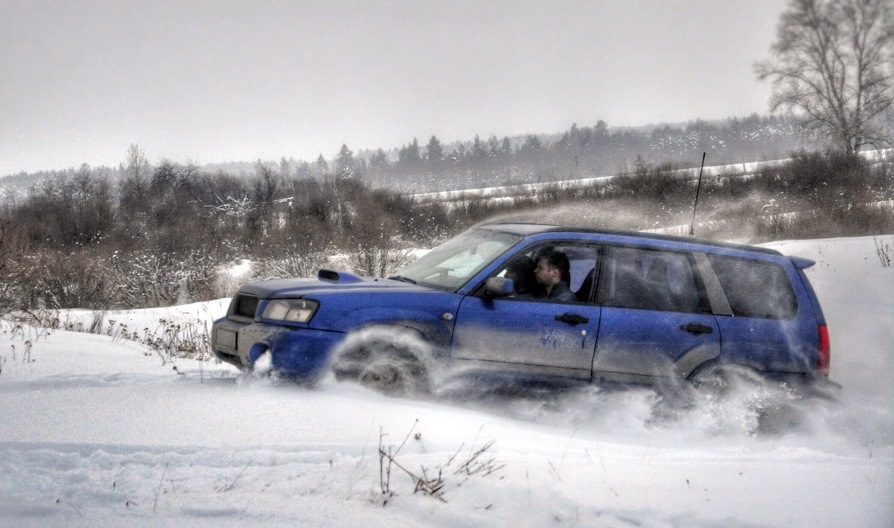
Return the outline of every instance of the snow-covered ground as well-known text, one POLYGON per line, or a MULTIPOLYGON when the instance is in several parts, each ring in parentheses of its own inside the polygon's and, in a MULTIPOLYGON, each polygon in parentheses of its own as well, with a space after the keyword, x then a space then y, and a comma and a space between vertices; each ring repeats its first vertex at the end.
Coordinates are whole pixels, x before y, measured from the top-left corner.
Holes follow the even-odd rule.
MULTIPOLYGON (((781 242, 767 245, 818 261, 808 272, 826 311, 833 345, 832 379, 844 387, 832 398, 805 398, 779 387, 745 387, 721 402, 698 394, 669 398, 646 388, 603 390, 595 387, 563 393, 497 395, 462 386, 429 400, 390 399, 355 386, 328 380, 314 389, 241 375, 230 367, 185 360, 163 363, 158 354, 113 332, 114 336, 0 326, 0 526, 473 526, 793 526, 894 527, 894 267, 882 268, 873 237, 847 239, 781 242), (441 483, 441 500, 414 491, 414 482, 405 471, 441 483), (379 447, 395 454, 389 477, 380 464, 379 447)), ((225 301, 169 309, 105 314, 105 321, 135 329, 158 327, 158 318, 207 320, 225 312, 225 301)), ((894 235, 877 239, 894 247, 894 235)))

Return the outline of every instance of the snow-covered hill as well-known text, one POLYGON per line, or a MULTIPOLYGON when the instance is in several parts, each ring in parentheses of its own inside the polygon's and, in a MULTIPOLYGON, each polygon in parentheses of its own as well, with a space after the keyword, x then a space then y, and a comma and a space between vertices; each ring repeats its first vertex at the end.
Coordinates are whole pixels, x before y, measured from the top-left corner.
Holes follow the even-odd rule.
MULTIPOLYGON (((743 388, 723 402, 690 393, 674 400, 643 387, 609 391, 593 387, 561 394, 493 394, 459 386, 437 399, 400 401, 329 380, 314 389, 241 375, 230 367, 185 360, 163 363, 155 352, 120 337, 1 325, 0 338, 0 526, 456 526, 719 526, 894 526, 894 353, 894 268, 881 266, 876 243, 894 245, 894 236, 887 237, 781 242, 768 245, 818 261, 808 272, 826 312, 833 341, 832 379, 844 387, 832 398, 805 398, 777 386, 743 388), (441 487, 441 500, 414 491, 414 482, 405 470, 441 487), (382 469, 379 448, 395 454, 389 477, 382 469)), ((214 318, 226 309, 223 301, 170 309, 104 315, 134 330, 158 325, 158 318, 214 318)))

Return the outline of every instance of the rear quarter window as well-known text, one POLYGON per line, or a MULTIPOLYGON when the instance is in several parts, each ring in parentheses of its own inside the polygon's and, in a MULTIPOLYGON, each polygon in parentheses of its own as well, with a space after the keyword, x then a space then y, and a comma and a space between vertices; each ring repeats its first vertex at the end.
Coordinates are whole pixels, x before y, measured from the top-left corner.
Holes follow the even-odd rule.
POLYGON ((707 306, 693 272, 689 258, 686 254, 647 249, 619 247, 609 247, 608 252, 608 261, 600 276, 599 295, 599 303, 607 306, 624 308, 697 313, 707 311, 707 306))
POLYGON ((725 292, 734 316, 779 319, 792 319, 798 311, 797 301, 788 276, 784 268, 777 264, 763 261, 708 254, 707 256, 725 292))

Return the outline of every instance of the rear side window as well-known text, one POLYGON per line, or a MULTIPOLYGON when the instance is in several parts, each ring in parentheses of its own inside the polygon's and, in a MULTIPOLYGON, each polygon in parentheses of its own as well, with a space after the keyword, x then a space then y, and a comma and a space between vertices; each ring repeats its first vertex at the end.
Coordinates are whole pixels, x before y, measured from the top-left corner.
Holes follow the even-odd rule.
POLYGON ((708 257, 728 298, 733 315, 737 316, 782 319, 790 319, 797 314, 797 302, 786 272, 782 266, 770 262, 713 255, 709 254, 708 257))
POLYGON ((677 312, 704 312, 705 304, 693 272, 689 257, 686 254, 634 248, 623 248, 613 247, 607 249, 608 258, 600 276, 598 297, 600 304, 616 307, 677 312))

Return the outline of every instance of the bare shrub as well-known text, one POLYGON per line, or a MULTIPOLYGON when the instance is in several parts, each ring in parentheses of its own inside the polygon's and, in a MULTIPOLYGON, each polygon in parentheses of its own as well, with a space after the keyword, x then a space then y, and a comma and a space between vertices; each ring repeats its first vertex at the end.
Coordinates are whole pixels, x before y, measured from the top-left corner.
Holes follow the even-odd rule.
POLYGON ((314 276, 321 267, 325 267, 330 250, 312 251, 301 251, 294 249, 281 258, 269 258, 260 260, 254 263, 252 278, 258 280, 280 278, 297 278, 314 276))
POLYGON ((72 308, 104 309, 109 307, 109 294, 110 282, 109 277, 97 262, 85 251, 73 252, 45 250, 27 255, 23 260, 24 269, 21 276, 26 292, 27 297, 21 300, 21 307, 26 308, 42 308, 49 309, 72 308))
POLYGON ((876 252, 883 268, 891 267, 892 263, 892 257, 894 257, 894 248, 889 242, 882 242, 875 238, 873 238, 876 249, 876 252))
POLYGON ((111 289, 116 306, 129 307, 145 307, 166 306, 213 299, 215 292, 216 264, 214 259, 197 251, 193 251, 183 255, 139 251, 129 255, 114 254, 106 264, 106 269, 114 279, 111 289))
POLYGON ((11 220, 0 216, 0 314, 12 309, 22 307, 22 278, 24 271, 21 260, 24 252, 24 246, 21 235, 11 220))
MULTIPOLYGON (((163 362, 172 361, 181 358, 195 359, 201 361, 207 361, 213 358, 210 342, 210 333, 206 321, 199 318, 188 320, 180 320, 168 318, 160 318, 155 329, 144 328, 139 334, 131 334, 130 339, 143 344, 157 353, 163 362)), ((123 338, 127 328, 116 330, 114 322, 110 321, 109 333, 114 336, 123 338)))
POLYGON ((377 247, 368 245, 359 247, 354 251, 348 253, 348 262, 354 272, 364 276, 373 277, 386 277, 413 261, 411 250, 394 249, 387 247, 377 247))
POLYGON ((420 493, 446 503, 445 495, 449 477, 464 479, 455 484, 457 488, 466 479, 473 476, 486 477, 502 470, 506 466, 497 462, 488 452, 495 444, 492 440, 477 448, 471 447, 464 457, 460 457, 466 444, 461 445, 448 460, 432 469, 421 466, 418 471, 411 470, 397 460, 398 455, 411 437, 416 441, 422 441, 422 433, 414 432, 418 419, 408 432, 399 446, 383 445, 385 433, 380 430, 379 445, 379 480, 382 503, 383 507, 396 493, 392 488, 391 478, 393 469, 397 468, 412 480, 414 487, 413 494, 420 493))
POLYGON ((791 216, 783 213, 765 215, 760 217, 757 226, 757 235, 761 238, 772 240, 782 238, 791 230, 792 220, 791 216))

